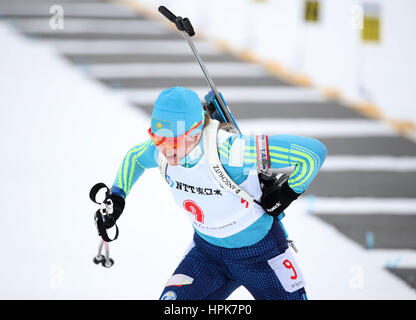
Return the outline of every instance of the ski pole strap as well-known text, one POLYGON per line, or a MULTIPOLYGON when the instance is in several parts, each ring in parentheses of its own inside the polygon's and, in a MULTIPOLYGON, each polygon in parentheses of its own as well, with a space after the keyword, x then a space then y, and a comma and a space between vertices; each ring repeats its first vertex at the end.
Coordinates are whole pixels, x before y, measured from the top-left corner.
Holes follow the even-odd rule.
POLYGON ((113 241, 117 239, 119 234, 119 230, 113 218, 108 214, 107 210, 103 208, 106 204, 106 200, 111 193, 111 190, 103 183, 98 183, 92 187, 89 194, 90 199, 95 203, 100 205, 102 207, 95 212, 94 218, 98 231, 98 233, 102 238, 105 242, 109 242, 113 241), (115 236, 111 239, 108 235, 106 225, 106 219, 112 221, 116 229, 115 236), (99 191, 103 190, 102 189, 106 190, 104 203, 97 201, 96 197, 99 191))
POLYGON ((111 192, 109 188, 103 183, 98 183, 92 187, 89 194, 90 199, 95 203, 101 205, 102 203, 97 201, 96 198, 96 196, 101 189, 106 189, 106 195, 105 193, 106 199, 110 192, 111 192))
POLYGON ((110 216, 102 214, 100 209, 96 211, 94 218, 98 231, 99 237, 100 235, 105 242, 109 242, 113 241, 117 239, 119 234, 119 229, 115 222, 110 216), (113 238, 108 237, 107 228, 105 227, 105 223, 106 219, 112 220, 114 223, 114 227, 117 229, 113 238))

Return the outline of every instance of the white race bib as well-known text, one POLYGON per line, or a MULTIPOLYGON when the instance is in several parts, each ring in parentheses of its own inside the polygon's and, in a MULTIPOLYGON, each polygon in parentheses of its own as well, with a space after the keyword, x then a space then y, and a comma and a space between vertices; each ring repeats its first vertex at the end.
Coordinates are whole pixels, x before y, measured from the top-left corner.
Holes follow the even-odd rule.
POLYGON ((274 271, 284 288, 288 292, 293 292, 298 290, 304 287, 306 283, 299 267, 294 258, 289 247, 284 253, 277 256, 267 261, 274 271))

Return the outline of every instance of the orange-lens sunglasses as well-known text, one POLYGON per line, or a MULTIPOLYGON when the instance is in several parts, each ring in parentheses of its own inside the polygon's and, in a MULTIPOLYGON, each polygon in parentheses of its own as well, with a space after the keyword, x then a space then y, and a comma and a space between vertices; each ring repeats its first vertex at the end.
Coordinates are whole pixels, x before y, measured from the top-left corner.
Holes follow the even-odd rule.
POLYGON ((203 120, 201 120, 198 124, 183 134, 177 137, 165 137, 156 135, 151 132, 151 127, 149 127, 148 132, 149 135, 155 146, 157 147, 162 145, 167 148, 177 149, 178 148, 182 145, 183 141, 185 141, 185 137, 189 135, 192 131, 199 127, 203 122, 203 120))

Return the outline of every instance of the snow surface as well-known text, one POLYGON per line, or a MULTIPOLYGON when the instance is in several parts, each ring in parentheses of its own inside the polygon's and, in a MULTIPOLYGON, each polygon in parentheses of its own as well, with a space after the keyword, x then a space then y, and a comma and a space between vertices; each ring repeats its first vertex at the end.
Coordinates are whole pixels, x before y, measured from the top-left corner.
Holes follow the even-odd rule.
MULTIPOLYGON (((98 239, 93 221, 93 214, 97 207, 87 198, 91 186, 100 180, 111 185, 121 160, 130 147, 144 140, 149 123, 148 116, 126 102, 123 97, 92 80, 58 55, 52 47, 23 38, 4 24, 0 24, 2 47, 0 51, 0 134, 2 187, 1 192, 2 214, 0 240, 1 263, 0 272, 0 299, 157 299, 170 276, 183 256, 192 238, 192 229, 185 216, 175 205, 167 186, 156 169, 144 174, 129 195, 125 212, 118 224, 121 231, 119 239, 110 245, 110 252, 116 263, 110 270, 92 264, 92 259, 98 249, 98 239)), ((285 223, 290 236, 295 239, 300 252, 296 255, 308 283, 307 290, 310 299, 416 299, 415 291, 382 268, 387 263, 397 263, 397 257, 390 251, 366 251, 308 212, 308 199, 299 200, 287 212, 285 223)), ((239 288, 230 299, 252 299, 251 295, 243 288, 239 288)), ((407 263, 404 255, 400 261, 407 263)))

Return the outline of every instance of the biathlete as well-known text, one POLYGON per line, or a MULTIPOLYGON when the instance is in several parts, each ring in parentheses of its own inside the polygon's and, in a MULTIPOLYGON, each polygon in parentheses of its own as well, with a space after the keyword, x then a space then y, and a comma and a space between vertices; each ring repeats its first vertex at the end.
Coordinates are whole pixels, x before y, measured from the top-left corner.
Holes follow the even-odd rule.
POLYGON ((259 137, 236 134, 222 128, 217 121, 210 118, 195 91, 180 87, 174 87, 161 92, 154 104, 148 140, 131 148, 124 158, 108 197, 113 202, 113 210, 104 223, 106 228, 111 228, 123 212, 126 197, 133 186, 146 169, 160 167, 177 204, 184 209, 195 230, 192 245, 161 293, 160 299, 176 299, 180 300, 225 299, 240 286, 244 286, 255 299, 306 299, 305 280, 288 244, 287 234, 282 223, 283 212, 310 184, 323 164, 327 151, 324 145, 316 139, 289 135, 272 135, 259 137), (263 164, 265 153, 270 169, 293 167, 293 171, 279 180, 270 194, 265 194, 258 176, 259 166, 263 164))

